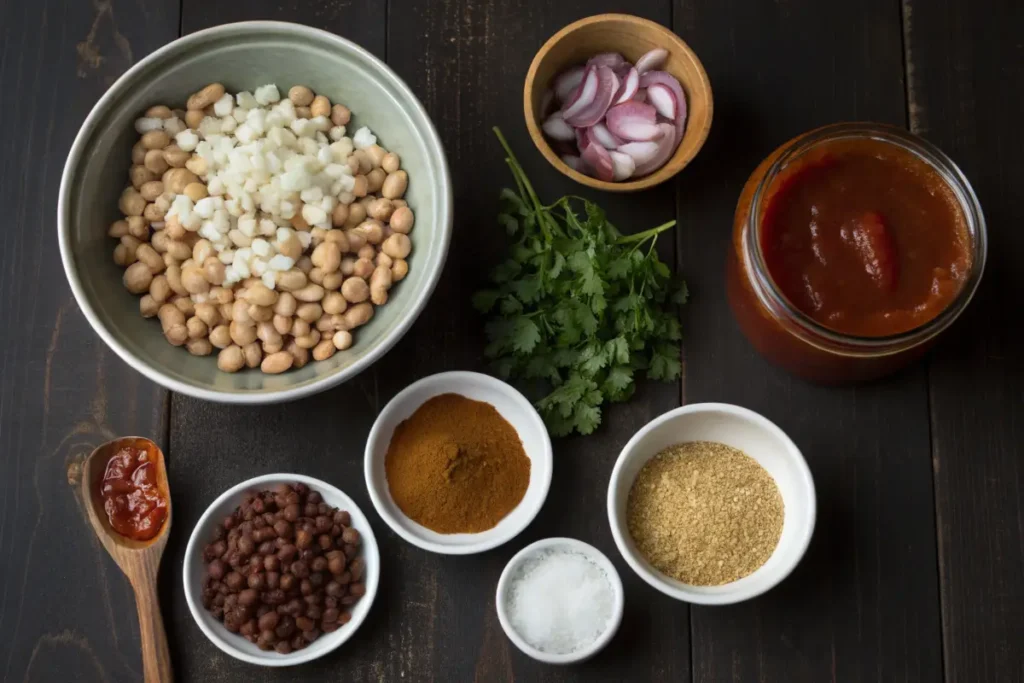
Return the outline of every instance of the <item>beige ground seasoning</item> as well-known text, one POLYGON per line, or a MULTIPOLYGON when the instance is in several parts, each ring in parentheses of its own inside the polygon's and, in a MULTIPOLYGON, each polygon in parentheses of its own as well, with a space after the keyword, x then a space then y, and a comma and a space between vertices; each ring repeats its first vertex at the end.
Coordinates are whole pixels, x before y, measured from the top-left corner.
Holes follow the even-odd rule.
POLYGON ((784 505, 774 480, 759 463, 739 450, 720 443, 708 442, 689 442, 668 447, 646 463, 632 486, 627 503, 627 519, 629 530, 639 550, 653 566, 669 576, 687 584, 707 586, 729 583, 750 574, 766 562, 776 547, 782 530, 784 505))

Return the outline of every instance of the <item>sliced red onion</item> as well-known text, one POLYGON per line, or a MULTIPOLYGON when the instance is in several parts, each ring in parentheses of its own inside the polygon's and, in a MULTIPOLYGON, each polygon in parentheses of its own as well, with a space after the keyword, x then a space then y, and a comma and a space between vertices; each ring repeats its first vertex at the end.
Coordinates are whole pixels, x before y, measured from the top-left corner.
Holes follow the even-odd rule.
POLYGON ((660 48, 656 48, 646 53, 637 60, 635 67, 638 73, 642 74, 653 69, 659 69, 664 63, 668 56, 667 50, 660 48))
POLYGON ((628 101, 632 99, 636 93, 639 87, 639 74, 635 68, 631 68, 624 74, 619 74, 621 84, 614 99, 614 104, 620 104, 628 101))
POLYGON ((640 103, 645 103, 647 100, 647 90, 644 88, 638 88, 637 92, 632 99, 632 101, 640 103))
POLYGON ((610 132, 619 137, 631 141, 645 141, 652 140, 660 136, 661 132, 656 123, 657 112, 652 105, 633 102, 627 102, 615 106, 609 109, 606 115, 606 124, 610 132))
POLYGON ((647 95, 649 103, 656 109, 658 114, 673 122, 676 118, 677 106, 676 97, 672 90, 664 84, 657 83, 650 86, 647 90, 647 95))
POLYGON ((660 148, 659 142, 645 141, 640 142, 630 142, 620 146, 617 151, 629 155, 634 161, 637 166, 646 164, 657 155, 660 148))
POLYGON ((574 170, 581 171, 581 162, 580 157, 570 154, 566 154, 561 156, 561 160, 568 166, 574 170))
POLYGON ((588 129, 589 138, 609 150, 615 149, 626 141, 611 133, 605 125, 600 122, 588 129))
POLYGON ((544 121, 542 128, 545 134, 549 137, 556 140, 570 141, 575 138, 575 132, 573 128, 565 122, 560 112, 555 112, 544 121))
POLYGON ((613 180, 618 181, 626 180, 632 176, 635 170, 635 162, 632 157, 627 154, 616 151, 609 151, 613 166, 613 180))
POLYGON ((640 87, 649 89, 651 85, 659 84, 667 86, 677 98, 677 109, 674 122, 676 144, 682 139, 687 115, 687 103, 684 91, 676 78, 664 71, 649 71, 640 77, 640 87))
POLYGON ((560 103, 565 103, 574 93, 582 81, 586 71, 584 67, 576 66, 568 69, 557 77, 554 81, 553 85, 553 89, 557 98, 560 103))
POLYGON ((598 80, 597 70, 594 66, 587 69, 580 84, 571 96, 564 102, 562 110, 563 118, 567 119, 571 116, 573 116, 592 104, 598 92, 598 80))
POLYGON ((613 181, 614 177, 613 163, 608 150, 597 144, 592 143, 588 145, 582 150, 581 159, 593 172, 594 176, 603 181, 613 181))
POLYGON ((678 145, 678 140, 679 134, 673 125, 665 123, 661 123, 657 125, 662 131, 662 135, 657 142, 657 151, 653 158, 644 163, 637 163, 634 173, 635 176, 644 176, 662 167, 674 153, 678 145))
POLYGON ((610 52, 608 53, 600 53, 590 58, 587 63, 587 66, 604 66, 614 68, 621 66, 626 62, 625 58, 619 53, 610 52))
POLYGON ((585 77, 581 88, 582 94, 575 102, 563 111, 563 117, 568 124, 578 127, 589 127, 600 121, 605 115, 618 88, 618 79, 610 68, 604 66, 588 67, 588 73, 585 77), (596 79, 592 98, 582 106, 577 106, 583 100, 590 85, 596 79))

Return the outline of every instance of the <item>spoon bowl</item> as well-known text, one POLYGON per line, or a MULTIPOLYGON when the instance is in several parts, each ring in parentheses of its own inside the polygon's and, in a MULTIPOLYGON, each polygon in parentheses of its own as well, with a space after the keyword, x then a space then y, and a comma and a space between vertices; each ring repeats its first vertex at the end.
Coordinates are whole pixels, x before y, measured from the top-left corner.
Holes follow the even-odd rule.
POLYGON ((157 575, 161 558, 167 543, 172 520, 171 500, 163 451, 152 441, 142 437, 122 437, 101 445, 92 452, 83 465, 81 482, 84 507, 91 526, 110 555, 128 578, 135 592, 140 625, 144 678, 147 683, 170 683, 173 679, 167 640, 157 597, 157 575), (110 458, 123 448, 145 449, 156 470, 157 486, 167 502, 167 516, 159 532, 151 539, 140 541, 123 536, 111 526, 100 495, 100 488, 105 470, 110 458))

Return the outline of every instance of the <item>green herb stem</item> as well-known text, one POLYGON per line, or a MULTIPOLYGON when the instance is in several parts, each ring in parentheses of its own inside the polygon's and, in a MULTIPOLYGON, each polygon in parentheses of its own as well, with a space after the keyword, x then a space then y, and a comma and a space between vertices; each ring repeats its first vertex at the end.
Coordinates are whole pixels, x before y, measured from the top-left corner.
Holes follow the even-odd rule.
POLYGON ((639 233, 620 237, 616 240, 616 244, 625 244, 637 241, 643 241, 675 226, 677 221, 671 220, 661 225, 639 233))

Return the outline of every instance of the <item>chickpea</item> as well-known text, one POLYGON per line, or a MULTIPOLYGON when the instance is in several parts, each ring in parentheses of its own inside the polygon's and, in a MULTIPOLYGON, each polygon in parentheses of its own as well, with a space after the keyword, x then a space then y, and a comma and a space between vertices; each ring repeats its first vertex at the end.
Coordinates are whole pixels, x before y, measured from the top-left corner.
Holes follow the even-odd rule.
POLYGON ((164 229, 169 239, 178 240, 183 238, 187 232, 180 222, 176 214, 166 217, 164 229))
POLYGON ((190 96, 187 101, 186 106, 188 110, 202 110, 220 100, 225 93, 225 87, 219 83, 211 83, 190 96))
POLYGON ((166 302, 169 298, 171 294, 171 290, 166 276, 162 274, 155 276, 152 280, 150 285, 149 292, 150 296, 159 304, 166 302))
MULTIPOLYGON (((171 167, 178 168, 185 167, 192 154, 181 149, 175 144, 170 144, 162 152, 163 158, 167 165, 171 167)), ((159 171, 160 174, 166 171, 159 171)))
POLYGON ((356 252, 365 245, 367 241, 367 237, 365 232, 352 228, 345 233, 349 246, 349 252, 356 252))
POLYGON ((313 117, 329 117, 331 114, 331 104, 328 98, 322 95, 317 95, 311 102, 309 106, 311 115, 313 117))
POLYGON ((129 233, 127 220, 119 220, 112 223, 108 229, 107 236, 119 239, 129 233))
POLYGON ((367 189, 368 193, 373 194, 380 191, 387 176, 387 175, 381 168, 376 168, 367 173, 367 189))
POLYGON ((189 184, 198 182, 198 177, 191 171, 186 168, 172 168, 163 175, 164 183, 167 189, 175 194, 182 194, 189 184))
POLYGON ((197 263, 204 263, 207 258, 214 254, 213 244, 208 239, 199 239, 193 246, 191 255, 194 262, 197 263))
POLYGON ((133 145, 131 156, 132 164, 141 165, 144 163, 147 150, 142 144, 140 140, 133 145))
POLYGON ((308 275, 309 281, 313 283, 318 285, 322 285, 324 274, 323 270, 319 267, 315 267, 310 270, 308 275))
POLYGON ((382 160, 380 166, 387 174, 391 174, 400 169, 400 158, 395 152, 388 152, 382 160))
POLYGON ((351 116, 350 110, 342 104, 334 104, 331 110, 331 121, 336 126, 345 126, 350 122, 351 116))
POLYGON ((259 342, 253 341, 243 346, 242 350, 246 366, 250 368, 254 368, 260 366, 263 355, 262 349, 259 342))
POLYGON ((201 176, 206 175, 208 170, 208 164, 205 159, 197 155, 192 155, 187 159, 183 165, 185 169, 189 171, 198 177, 201 176))
POLYGON ((294 267, 301 271, 308 276, 308 272, 309 273, 313 267, 312 261, 309 256, 303 256, 297 260, 294 267))
POLYGON ((171 139, 167 132, 160 130, 151 130, 142 135, 140 141, 145 149, 150 150, 160 150, 166 148, 170 143, 171 139))
POLYGON ((178 324, 172 326, 164 331, 165 337, 169 343, 175 346, 181 346, 188 340, 187 331, 183 324, 178 324))
POLYGON ((161 305, 157 313, 164 331, 175 325, 179 325, 184 326, 186 319, 185 314, 172 303, 166 303, 161 305))
POLYGON ((285 241, 275 242, 278 252, 296 261, 302 256, 303 248, 295 234, 290 234, 285 241))
POLYGON ((124 190, 119 200, 119 208, 125 216, 141 216, 146 205, 146 201, 138 191, 133 187, 129 187, 124 190))
POLYGON ((140 242, 147 242, 150 238, 150 231, 145 219, 141 216, 128 216, 125 221, 128 227, 128 234, 140 242))
POLYGON ((319 343, 321 336, 319 331, 311 328, 309 332, 305 335, 297 336, 293 339, 294 343, 299 347, 305 349, 311 349, 319 343))
POLYGON ((375 267, 371 259, 359 258, 355 263, 353 269, 353 276, 366 280, 370 277, 375 267))
POLYGON ((213 346, 211 342, 205 338, 191 338, 185 344, 186 348, 190 354, 198 356, 207 356, 212 354, 213 346))
POLYGON ((295 337, 308 335, 312 328, 308 322, 300 318, 295 318, 292 322, 292 326, 288 333, 295 337))
POLYGON ((306 106, 296 106, 295 109, 296 117, 300 119, 308 119, 312 118, 310 107, 306 106))
POLYGON ((375 259, 377 252, 372 244, 366 244, 358 250, 357 255, 360 260, 367 260, 372 262, 375 259))
POLYGON ((373 168, 380 168, 383 159, 387 153, 380 145, 375 144, 363 149, 363 153, 367 155, 371 162, 373 168))
POLYGON ((293 326, 293 319, 289 316, 275 314, 272 320, 272 324, 275 330, 281 335, 291 334, 290 333, 293 326))
POLYGON ((343 226, 348 218, 349 210, 348 205, 339 202, 334 208, 331 216, 332 224, 335 228, 339 228, 343 226))
POLYGON ((293 367, 300 368, 304 367, 308 363, 309 357, 309 353, 308 349, 302 348, 297 345, 293 339, 286 345, 285 350, 293 356, 293 367))
POLYGON ((223 348, 218 355, 218 368, 223 371, 228 372, 238 372, 245 364, 245 359, 241 348, 235 345, 231 345, 223 348))
POLYGON ((151 149, 146 151, 143 163, 143 167, 150 172, 154 174, 154 178, 158 177, 167 170, 169 165, 165 157, 165 150, 159 149, 151 149))
POLYGON ((268 306, 259 306, 251 303, 247 309, 248 316, 255 322, 267 322, 272 320, 274 314, 272 308, 268 306))
POLYGON ((191 316, 186 322, 186 327, 189 338, 194 339, 204 338, 207 337, 209 330, 208 326, 197 316, 191 316))
POLYGON ((386 239, 381 246, 382 251, 394 259, 405 259, 409 254, 411 250, 411 241, 407 235, 400 233, 395 233, 386 239))
POLYGON ((320 301, 325 296, 324 288, 317 284, 311 283, 300 289, 292 292, 293 296, 299 301, 308 302, 320 301))
POLYGON ((382 223, 378 220, 371 218, 362 223, 353 230, 362 234, 365 238, 366 242, 372 245, 380 244, 384 240, 382 223))
POLYGON ((391 200, 384 198, 380 198, 373 201, 368 208, 367 212, 370 217, 379 221, 389 221, 395 210, 391 200))
POLYGON ((295 85, 288 90, 288 99, 296 106, 308 106, 314 101, 314 93, 309 87, 302 85, 295 85))
POLYGON ((351 256, 347 256, 342 259, 339 273, 340 271, 343 276, 347 277, 352 275, 354 271, 354 266, 356 262, 356 257, 351 256))
POLYGON ((365 301, 370 296, 369 286, 366 281, 360 277, 352 277, 347 279, 342 283, 340 292, 346 301, 354 304, 365 301))
POLYGON ((320 245, 324 241, 327 231, 326 229, 319 227, 314 227, 310 229, 311 237, 311 243, 314 248, 320 245))
POLYGON ((332 319, 332 315, 325 315, 317 320, 314 327, 323 334, 327 332, 333 332, 332 319))
POLYGON ((209 336, 210 341, 215 347, 223 349, 229 347, 232 343, 229 326, 224 324, 220 324, 211 329, 209 336))
POLYGON ((221 317, 225 323, 229 323, 233 318, 232 304, 218 304, 218 312, 220 313, 221 317))
POLYGON ((329 242, 325 241, 315 248, 312 253, 311 258, 314 266, 318 267, 325 273, 329 273, 337 271, 340 267, 341 257, 341 250, 338 244, 333 241, 329 242))
POLYGON ((266 287, 265 285, 259 283, 248 287, 246 294, 246 300, 253 304, 263 307, 273 306, 276 302, 279 296, 277 292, 266 287))
POLYGON ((388 296, 388 291, 392 285, 392 274, 390 268, 386 266, 377 266, 372 275, 369 283, 370 297, 373 304, 378 305, 383 305, 387 302, 388 296))
POLYGON ((216 287, 213 287, 208 294, 208 299, 211 303, 218 304, 230 304, 234 301, 233 291, 229 288, 220 286, 216 287))
POLYGON ((340 254, 343 254, 348 251, 350 247, 347 234, 343 230, 337 229, 327 230, 325 234, 324 241, 333 243, 337 245, 340 254))
POLYGON ((269 374, 279 374, 291 368, 295 360, 292 354, 286 351, 281 351, 267 355, 260 365, 262 372, 269 374))
POLYGON ((129 180, 131 184, 135 189, 139 189, 148 182, 156 180, 160 178, 160 174, 153 171, 142 165, 133 165, 129 171, 129 180))
POLYGON ((182 269, 181 278, 182 284, 190 294, 204 294, 208 292, 211 284, 206 280, 203 270, 195 266, 190 266, 182 269))
POLYGON ((156 275, 165 270, 165 264, 161 255, 157 253, 153 247, 147 243, 142 243, 136 250, 136 258, 148 268, 152 275, 156 275))
POLYGON ((365 207, 357 202, 349 206, 349 216, 344 227, 348 228, 352 228, 363 222, 367 216, 365 207))
POLYGON ((150 243, 157 252, 163 254, 167 252, 169 239, 165 230, 155 230, 151 236, 150 243))
POLYGON ((346 330, 339 330, 333 335, 332 342, 335 348, 340 351, 345 350, 351 347, 353 342, 353 338, 350 332, 346 330))
POLYGON ((149 203, 143 211, 142 218, 149 222, 162 222, 168 209, 162 208, 158 203, 149 203))
POLYGON ((281 292, 278 296, 277 300, 274 304, 274 314, 285 316, 290 316, 294 315, 297 308, 297 302, 294 296, 289 292, 281 292))
POLYGON ((404 207, 408 207, 408 202, 404 199, 398 198, 391 200, 393 204, 396 208, 404 207))
POLYGON ((322 337, 316 346, 313 347, 311 356, 317 361, 323 361, 328 359, 333 356, 336 351, 333 341, 330 337, 324 338, 322 337))
POLYGON ((334 272, 325 274, 321 283, 320 284, 326 290, 339 290, 344 279, 344 277, 340 271, 334 272))
POLYGON ((190 296, 178 296, 171 298, 171 302, 187 317, 193 316, 195 311, 193 302, 190 296))
POLYGON ((395 259, 391 268, 392 272, 392 282, 398 282, 405 278, 408 273, 408 264, 406 260, 402 259, 395 259))
POLYGON ((139 189, 140 196, 148 202, 152 202, 162 194, 164 190, 162 182, 158 180, 154 180, 144 183, 139 189))
POLYGON ((370 192, 368 178, 364 175, 356 175, 354 178, 354 185, 352 191, 353 195, 358 198, 365 197, 370 192))
POLYGON ((166 243, 166 253, 170 255, 173 259, 179 262, 183 262, 191 258, 193 249, 185 242, 173 238, 166 243))
POLYGON ((165 275, 170 288, 175 294, 182 295, 189 295, 188 291, 184 286, 181 279, 181 270, 179 266, 175 265, 168 265, 165 272, 165 275))
POLYGON ((331 291, 327 293, 322 301, 322 309, 324 313, 330 315, 343 313, 348 308, 348 302, 342 293, 337 291, 331 291))
POLYGON ((256 335, 259 340, 273 344, 278 343, 283 345, 282 334, 275 327, 273 323, 269 322, 262 322, 257 324, 256 335))
POLYGON ((250 343, 256 339, 256 328, 253 322, 241 322, 236 319, 230 323, 229 330, 232 341, 239 346, 243 346, 250 343))
POLYGON ((312 324, 323 315, 323 307, 318 303, 310 302, 308 303, 304 303, 298 306, 296 312, 296 316, 308 323, 312 324))
POLYGON ((345 162, 348 167, 350 171, 351 175, 355 175, 359 174, 359 170, 360 166, 359 158, 352 153, 346 160, 345 162))
POLYGON ((140 314, 145 318, 150 318, 155 316, 160 306, 160 302, 156 302, 150 294, 145 294, 140 298, 139 303, 140 314))
POLYGON ((153 273, 145 263, 139 261, 130 265, 125 271, 123 277, 123 284, 128 291, 134 294, 140 294, 147 292, 152 282, 153 273))
POLYGON ((193 129, 198 129, 205 115, 205 113, 200 109, 187 111, 184 119, 188 128, 193 129))
POLYGON ((209 196, 207 186, 198 181, 189 183, 183 188, 183 193, 187 196, 194 202, 198 202, 199 200, 209 196))
POLYGON ((414 223, 414 215, 411 209, 406 206, 396 207, 391 215, 389 223, 391 230, 396 233, 407 234, 411 231, 414 223))
POLYGON ((279 341, 270 341, 272 342, 263 341, 261 345, 264 355, 275 353, 282 351, 284 347, 284 340, 282 336, 279 341))
POLYGON ((221 323, 221 317, 219 311, 216 305, 212 303, 200 303, 195 306, 196 311, 194 315, 210 329, 215 327, 221 323))
POLYGON ((389 199, 401 198, 406 192, 408 184, 408 175, 404 170, 399 170, 395 172, 388 174, 382 186, 381 191, 382 196, 389 199))

